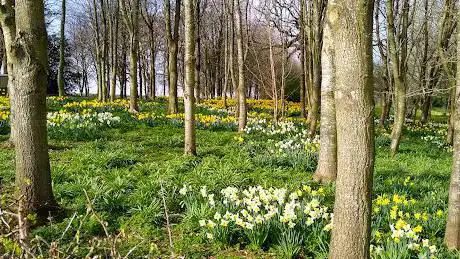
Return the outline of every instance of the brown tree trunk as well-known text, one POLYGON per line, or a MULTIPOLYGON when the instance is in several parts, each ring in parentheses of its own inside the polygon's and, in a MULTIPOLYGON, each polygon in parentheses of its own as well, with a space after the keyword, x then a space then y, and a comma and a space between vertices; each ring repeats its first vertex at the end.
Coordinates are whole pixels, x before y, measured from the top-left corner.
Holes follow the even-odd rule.
MULTIPOLYGON (((455 113, 451 115, 454 117, 454 130, 455 132, 453 141, 454 145, 453 160, 452 169, 449 192, 448 213, 445 236, 445 244, 449 250, 456 250, 460 249, 460 65, 457 65, 456 82, 456 89, 453 90, 454 95, 453 96, 451 105, 456 106, 455 113)), ((457 42, 457 64, 460 64, 460 44, 457 42)), ((460 30, 457 25, 457 41, 460 42, 460 30)), ((457 12, 457 19, 460 23, 460 11, 457 12)))
POLYGON ((195 31, 194 8, 193 0, 184 0, 184 12, 185 34, 185 79, 184 96, 185 118, 185 146, 184 151, 186 155, 196 156, 196 145, 195 122, 195 99, 194 95, 195 85, 195 46, 195 31))
POLYGON ((136 113, 138 110, 138 95, 137 91, 138 83, 138 74, 137 76, 138 65, 139 35, 139 22, 140 0, 120 0, 120 6, 127 29, 128 27, 130 42, 129 50, 130 66, 130 104, 129 111, 132 113, 136 113))
POLYGON ((373 94, 372 22, 373 2, 365 0, 334 0, 329 2, 331 10, 328 12, 331 25, 334 43, 336 72, 336 86, 335 91, 337 127, 338 152, 336 195, 334 207, 334 218, 329 259, 345 259, 370 258, 371 202, 372 178, 374 166, 374 130, 373 117, 374 113, 373 94))
POLYGON ((35 212, 42 220, 48 216, 50 211, 54 211, 57 206, 52 190, 49 158, 46 125, 46 101, 48 60, 47 53, 47 36, 44 17, 44 6, 43 1, 15 1, 16 31, 21 33, 16 36, 12 58, 14 70, 15 82, 11 92, 11 99, 13 126, 15 141, 16 181, 23 203, 24 216, 35 212))
POLYGON ((391 151, 393 155, 395 155, 399 147, 406 114, 406 100, 407 84, 406 80, 407 62, 407 30, 409 25, 408 21, 409 9, 409 4, 408 0, 404 0, 402 11, 402 21, 401 32, 397 40, 397 36, 396 29, 394 24, 395 20, 394 11, 394 0, 388 0, 386 5, 387 15, 388 38, 388 42, 393 75, 394 76, 395 94, 395 117, 392 135, 391 151), (397 42, 401 44, 398 46, 397 42))
POLYGON ((181 0, 176 0, 175 6, 174 27, 173 29, 171 24, 170 9, 170 0, 164 0, 165 10, 165 18, 166 30, 168 46, 169 53, 168 58, 168 83, 169 93, 168 114, 174 114, 178 112, 177 86, 178 78, 177 70, 178 52, 178 38, 180 18, 181 0))
MULTIPOLYGON (((2 8, 0 8, 0 24, 2 29, 5 48, 6 66, 6 71, 3 71, 8 74, 8 93, 11 97, 11 92, 14 87, 15 82, 13 58, 13 45, 16 35, 16 27, 14 5, 13 1, 6 1, 6 3, 2 5, 2 8)), ((10 122, 10 136, 9 141, 11 145, 14 145, 14 137, 15 132, 14 128, 13 117, 15 113, 11 104, 10 111, 11 109, 10 122)), ((10 100, 11 102, 15 100, 10 100)))
POLYGON ((321 182, 326 182, 335 181, 337 174, 337 139, 336 116, 334 93, 335 78, 334 57, 334 43, 332 42, 332 38, 329 18, 330 14, 328 13, 330 8, 327 8, 327 11, 324 26, 324 33, 321 63, 322 64, 321 103, 320 151, 317 171, 313 176, 313 180, 321 182))
POLYGON ((200 11, 201 5, 201 0, 195 0, 196 2, 195 11, 196 9, 195 21, 196 19, 196 54, 197 58, 195 66, 195 99, 196 103, 200 103, 201 99, 200 79, 201 67, 201 15, 200 11))
POLYGON ((58 86, 59 96, 64 96, 65 94, 65 83, 64 78, 65 46, 65 29, 66 7, 66 0, 62 0, 61 14, 60 35, 60 40, 59 59, 58 80, 58 86))
POLYGON ((118 63, 118 36, 119 20, 119 2, 115 0, 115 9, 113 15, 112 13, 111 22, 111 73, 110 71, 111 77, 110 100, 113 102, 116 98, 116 83, 118 63))
POLYGON ((237 44, 238 68, 238 104, 239 108, 238 125, 238 132, 243 132, 246 126, 247 120, 247 114, 246 91, 245 81, 244 64, 243 36, 243 28, 242 22, 240 0, 234 0, 235 8, 234 12, 235 14, 235 25, 237 44))

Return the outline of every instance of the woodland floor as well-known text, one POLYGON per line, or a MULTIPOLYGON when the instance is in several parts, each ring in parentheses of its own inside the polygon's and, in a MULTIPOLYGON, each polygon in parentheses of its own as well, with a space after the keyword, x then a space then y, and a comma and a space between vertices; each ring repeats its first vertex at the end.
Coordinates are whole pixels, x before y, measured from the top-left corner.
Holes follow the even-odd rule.
MULTIPOLYGON (((67 218, 62 220, 51 220, 50 224, 34 229, 32 235, 39 235, 49 241, 59 239, 71 220, 73 213, 84 215, 87 209, 86 192, 99 216, 108 222, 109 231, 120 234, 121 228, 127 235, 119 249, 124 253, 136 246, 130 257, 166 257, 171 254, 165 220, 162 199, 166 201, 172 226, 172 238, 175 255, 183 255, 189 258, 200 258, 212 256, 216 258, 233 258, 247 257, 252 258, 275 257, 277 253, 273 249, 263 250, 248 249, 239 245, 224 247, 208 242, 187 224, 182 222, 184 214, 177 191, 184 183, 195 186, 206 185, 210 191, 218 192, 228 186, 246 187, 251 186, 298 188, 305 183, 313 185, 311 177, 314 166, 307 161, 284 160, 252 152, 248 145, 256 146, 261 140, 254 137, 252 144, 240 143, 234 139, 238 134, 231 130, 197 130, 198 156, 194 158, 183 157, 183 128, 172 125, 150 125, 138 123, 131 123, 123 127, 107 128, 96 137, 85 140, 50 136, 50 153, 54 193, 59 204, 69 212, 67 218)), ((389 155, 388 138, 377 136, 373 199, 380 195, 404 194, 409 198, 417 200, 418 204, 415 208, 433 215, 440 210, 446 212, 447 197, 452 153, 447 149, 422 139, 420 132, 405 130, 399 153, 394 158, 389 155)), ((434 217, 424 227, 430 240, 438 245, 438 258, 457 257, 445 252, 441 246, 445 222, 445 216, 434 217)), ((13 150, 3 147, 0 151, 0 176, 5 187, 14 183, 13 150)), ((84 222, 78 234, 82 241, 105 235, 103 230, 93 217, 84 222)), ((304 250, 299 256, 320 258, 326 256, 326 251, 308 251, 304 250)), ((60 239, 64 248, 66 242, 74 238, 75 232, 60 239)), ((0 147, 8 139, 7 135, 0 135, 0 147)), ((325 187, 327 193, 333 193, 333 184, 325 187)), ((331 194, 326 203, 331 204, 333 199, 331 194)), ((82 250, 74 253, 83 255, 87 252, 82 250)))

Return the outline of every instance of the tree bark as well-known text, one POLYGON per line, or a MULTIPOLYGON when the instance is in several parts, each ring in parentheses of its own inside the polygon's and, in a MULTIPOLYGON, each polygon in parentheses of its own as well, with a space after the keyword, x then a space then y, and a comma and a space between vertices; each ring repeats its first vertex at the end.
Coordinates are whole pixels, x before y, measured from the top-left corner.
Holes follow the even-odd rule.
POLYGON ((334 44, 336 72, 336 85, 335 92, 338 148, 337 153, 337 172, 336 195, 334 207, 334 225, 332 233, 329 259, 347 259, 370 258, 371 202, 372 178, 374 166, 374 130, 373 117, 374 113, 373 94, 373 73, 372 40, 373 21, 372 17, 373 7, 373 1, 361 0, 334 0, 330 2, 329 20, 331 25, 334 44))
POLYGON ((242 16, 241 13, 240 0, 234 0, 235 25, 237 44, 238 68, 238 104, 239 108, 238 125, 238 132, 243 132, 246 126, 247 122, 247 114, 246 91, 245 81, 244 64, 243 36, 242 16))
POLYGON ((59 59, 58 80, 58 86, 59 96, 64 96, 65 94, 65 88, 64 73, 65 51, 65 30, 66 8, 66 0, 62 0, 61 16, 60 33, 60 44, 59 59))
POLYGON ((52 190, 46 126, 46 103, 48 59, 47 54, 47 36, 44 17, 44 6, 43 1, 23 1, 15 1, 15 18, 17 34, 15 42, 12 46, 13 50, 12 60, 14 69, 15 81, 11 92, 13 119, 15 142, 16 181, 23 203, 24 216, 34 212, 42 219, 47 217, 50 211, 55 211, 57 204, 54 198, 52 190))
POLYGON ((138 74, 137 76, 138 65, 139 35, 139 18, 140 0, 129 0, 131 3, 127 3, 128 0, 120 0, 120 7, 122 11, 124 20, 129 32, 130 40, 129 54, 130 62, 130 104, 129 111, 132 113, 136 113, 138 110, 138 95, 137 91, 138 83, 138 74), (128 6, 126 5, 130 5, 130 11, 128 11, 128 6))
MULTIPOLYGON (((14 2, 11 0, 5 1, 5 3, 0 5, 0 24, 2 29, 4 41, 5 48, 6 62, 6 72, 8 75, 8 93, 11 97, 11 92, 14 87, 15 81, 14 69, 13 58, 13 44, 15 40, 16 34, 16 28, 15 15, 14 2)), ((10 111, 11 109, 10 120, 10 136, 9 140, 10 144, 14 145, 14 137, 15 132, 14 128, 13 117, 15 113, 13 110, 13 106, 11 103, 10 111)), ((12 98, 9 102, 13 102, 12 98)))
POLYGON ((184 0, 184 12, 185 34, 185 81, 184 96, 185 118, 185 154, 187 155, 196 156, 196 145, 195 122, 195 98, 194 93, 196 80, 195 82, 195 47, 195 31, 194 8, 193 0, 184 0))
POLYGON ((404 0, 402 11, 402 21, 401 32, 399 35, 398 40, 394 23, 395 19, 394 12, 394 0, 387 0, 386 11, 387 9, 387 19, 388 41, 392 70, 394 78, 395 92, 395 117, 392 135, 391 151, 393 155, 397 152, 400 142, 406 114, 406 100, 407 84, 406 80, 407 62, 407 32, 408 26, 409 4, 408 0, 404 0), (397 45, 397 41, 400 42, 400 46, 397 45))
POLYGON ((117 0, 115 4, 115 9, 111 19, 111 79, 110 100, 113 102, 116 98, 116 83, 118 63, 118 39, 119 17, 119 3, 117 0))
MULTIPOLYGON (((445 236, 445 244, 449 250, 458 250, 460 247, 460 62, 460 44, 457 43, 457 62, 456 85, 456 89, 453 90, 453 99, 451 105, 456 105, 455 113, 451 115, 455 117, 454 122, 454 133, 455 131, 453 142, 454 146, 452 170, 449 190, 448 213, 445 236)), ((460 41, 460 29, 457 25, 457 42, 460 41)), ((457 12, 457 19, 460 23, 460 11, 457 12)))
POLYGON ((337 139, 336 116, 334 93, 335 78, 334 55, 334 43, 332 42, 332 38, 329 17, 329 8, 327 8, 326 17, 324 24, 324 29, 322 55, 321 62, 322 66, 321 101, 321 106, 320 149, 318 167, 313 177, 314 181, 325 182, 335 181, 337 174, 337 139))
POLYGON ((176 114, 178 111, 177 86, 178 76, 177 72, 178 50, 178 38, 180 18, 181 0, 176 0, 175 6, 174 29, 171 24, 170 9, 170 0, 164 0, 165 10, 165 18, 166 30, 168 46, 169 53, 168 58, 168 87, 169 93, 168 114, 176 114))

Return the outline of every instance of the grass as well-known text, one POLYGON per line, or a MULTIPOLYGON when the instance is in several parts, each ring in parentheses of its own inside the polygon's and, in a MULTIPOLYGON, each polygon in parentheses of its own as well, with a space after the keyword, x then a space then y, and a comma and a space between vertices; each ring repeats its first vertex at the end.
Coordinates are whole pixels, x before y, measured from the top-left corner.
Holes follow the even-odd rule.
MULTIPOLYGON (((184 214, 177 191, 184 183, 195 186, 207 185, 209 189, 217 192, 228 186, 244 187, 257 185, 293 188, 298 188, 304 183, 311 184, 312 167, 304 162, 290 163, 250 152, 251 144, 239 143, 234 139, 237 133, 223 130, 197 130, 198 156, 193 158, 183 156, 183 128, 165 124, 152 127, 138 122, 127 127, 105 129, 93 140, 76 140, 50 137, 50 153, 54 191, 58 203, 68 211, 67 218, 33 230, 33 235, 39 235, 50 241, 60 237, 74 213, 84 215, 87 209, 86 192, 99 216, 108 223, 109 230, 115 233, 125 232, 127 237, 120 249, 126 253, 134 246, 138 245, 131 257, 161 257, 171 254, 169 244, 162 199, 164 198, 170 215, 175 254, 193 258, 212 256, 216 258, 270 258, 276 256, 273 250, 252 250, 237 246, 223 247, 207 242, 181 220, 184 214)), ((419 201, 418 208, 434 214, 439 210, 446 211, 452 153, 421 139, 419 135, 405 131, 399 154, 392 157, 384 140, 377 148, 374 179, 374 199, 380 194, 404 194, 419 201), (411 185, 403 184, 409 176, 411 185)), ((0 151, 0 178, 5 187, 14 184, 14 163, 13 150, 3 147, 0 151)), ((94 237, 103 236, 103 229, 94 218, 85 222, 79 238, 88 242, 94 237)), ((445 222, 445 216, 431 222, 426 229, 439 246, 442 242, 445 222)), ((69 231, 63 240, 71 240, 76 232, 69 231)), ((440 258, 456 257, 442 250, 440 258)), ((263 139, 252 143, 254 149, 263 144, 263 139)), ((4 134, 0 139, 0 146, 8 139, 4 134)), ((325 188, 332 194, 334 186, 330 185, 325 188)), ((88 252, 83 249, 75 254, 82 255, 88 252)), ((328 202, 332 204, 333 195, 328 202)))

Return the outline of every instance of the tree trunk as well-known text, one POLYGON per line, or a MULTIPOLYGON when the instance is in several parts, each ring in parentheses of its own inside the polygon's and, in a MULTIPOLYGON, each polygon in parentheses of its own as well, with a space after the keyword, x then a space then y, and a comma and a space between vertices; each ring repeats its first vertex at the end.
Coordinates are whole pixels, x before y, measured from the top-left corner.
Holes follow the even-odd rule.
MULTIPOLYGON (((267 26, 267 30, 269 45, 269 59, 270 63, 271 81, 272 89, 273 111, 273 119, 275 123, 278 121, 278 116, 279 112, 278 105, 279 104, 278 99, 277 79, 276 76, 275 65, 273 49, 272 34, 272 28, 269 26, 267 26)), ((272 0, 270 2, 269 10, 270 12, 273 7, 272 0)), ((267 20, 271 19, 270 18, 269 14, 267 14, 267 20)))
MULTIPOLYGON (((445 235, 445 244, 449 250, 456 250, 460 249, 460 62, 460 44, 457 42, 457 57, 456 89, 453 90, 454 95, 453 96, 451 105, 456 106, 455 113, 451 115, 456 118, 454 120, 454 130, 455 132, 453 141, 454 145, 453 160, 452 169, 449 192, 448 210, 448 214, 445 235)), ((460 42, 460 29, 457 25, 457 41, 460 42)), ((457 19, 460 23, 460 11, 457 12, 457 19)))
POLYGON ((169 93, 168 114, 176 114, 178 111, 177 87, 178 77, 177 71, 178 51, 178 38, 180 18, 181 0, 176 0, 175 6, 174 29, 171 24, 170 9, 170 0, 164 0, 165 18, 166 29, 168 48, 169 52, 168 59, 168 83, 169 93))
POLYGON ((110 100, 113 102, 116 98, 116 83, 118 63, 118 39, 119 17, 119 3, 120 2, 116 1, 115 6, 115 10, 113 16, 111 20, 111 81, 110 86, 111 84, 110 100))
POLYGON ((136 113, 138 110, 138 95, 137 91, 138 81, 138 77, 137 73, 138 67, 139 36, 139 18, 140 0, 130 0, 130 3, 127 3, 128 0, 120 0, 120 7, 122 11, 124 20, 129 32, 130 40, 129 54, 130 58, 130 104, 129 111, 132 113, 136 113), (129 7, 126 5, 130 5, 129 7))
POLYGON ((247 114, 246 91, 245 83, 244 64, 243 37, 242 19, 241 14, 240 0, 234 0, 235 8, 235 26, 237 43, 238 65, 238 103, 239 107, 238 126, 238 132, 243 132, 246 126, 247 120, 247 114))
POLYGON ((374 166, 373 81, 372 35, 373 27, 372 22, 373 2, 365 0, 334 0, 329 2, 331 10, 328 12, 331 25, 335 49, 336 81, 336 86, 335 90, 338 150, 337 155, 337 172, 336 195, 334 207, 334 220, 331 241, 329 259, 347 259, 370 258, 371 202, 372 178, 374 166))
POLYGON ((195 99, 196 103, 200 103, 201 93, 200 85, 201 55, 201 15, 200 11, 201 5, 201 0, 195 0, 196 2, 195 11, 196 9, 195 21, 196 19, 196 54, 197 58, 195 66, 195 99))
POLYGON ((455 122, 456 106, 456 102, 457 102, 456 98, 458 98, 456 94, 456 88, 452 88, 450 95, 449 108, 448 127, 447 138, 446 142, 448 143, 446 144, 452 145, 454 140, 454 129, 456 121, 455 122))
POLYGON ((155 100, 156 98, 156 69, 155 65, 156 59, 156 53, 155 44, 152 39, 151 45, 150 56, 150 96, 152 100, 155 100))
POLYGON ((388 93, 383 93, 381 99, 382 105, 381 103, 382 109, 381 114, 379 122, 380 126, 383 127, 389 116, 391 105, 391 101, 390 94, 388 93))
MULTIPOLYGON (((14 2, 8 2, 3 4, 3 8, 0 8, 0 24, 2 29, 5 48, 6 63, 6 72, 8 75, 8 93, 11 97, 11 92, 14 87, 15 81, 14 69, 13 58, 13 44, 15 40, 16 34, 16 27, 14 6, 14 2)), ((10 136, 9 140, 10 144, 14 145, 14 137, 15 132, 14 128, 13 117, 15 113, 11 104, 10 111, 11 111, 10 118, 10 136)), ((15 100, 10 100, 11 103, 15 100)))
POLYGON ((195 96, 194 98, 195 80, 195 46, 195 29, 194 10, 193 0, 184 0, 184 12, 185 34, 185 79, 184 96, 185 118, 185 154, 195 156, 196 154, 196 145, 195 122, 195 96))
POLYGON ((388 0, 386 5, 387 17, 388 42, 391 62, 394 79, 395 91, 395 117, 392 135, 391 151, 393 155, 395 155, 399 147, 406 114, 406 98, 407 84, 406 80, 407 62, 407 31, 408 27, 409 5, 408 0, 404 0, 402 12, 402 21, 401 32, 397 40, 395 35, 397 35, 394 23, 395 21, 393 0, 388 0), (399 47, 396 42, 401 42, 399 47))
POLYGON ((322 64, 321 103, 320 151, 317 171, 313 176, 313 180, 321 182, 326 182, 335 181, 337 174, 337 139, 336 116, 334 93, 335 78, 334 57, 334 43, 332 42, 332 38, 329 17, 329 8, 328 8, 324 25, 324 33, 321 63, 322 64))
POLYGON ((420 122, 423 124, 426 124, 430 117, 431 109, 431 94, 425 94, 422 99, 421 114, 420 122))
POLYGON ((60 31, 60 44, 59 59, 58 80, 58 86, 59 96, 64 96, 65 94, 65 90, 64 86, 65 86, 64 78, 65 46, 65 29, 66 7, 66 0, 62 0, 61 18, 60 31))
POLYGON ((46 103, 48 59, 47 54, 47 36, 44 17, 44 6, 43 1, 16 1, 15 7, 16 25, 17 34, 12 59, 14 70, 15 82, 11 92, 13 119, 15 142, 16 181, 23 203, 24 216, 36 212, 40 219, 46 218, 50 211, 54 211, 57 207, 52 190, 46 124, 46 103))

